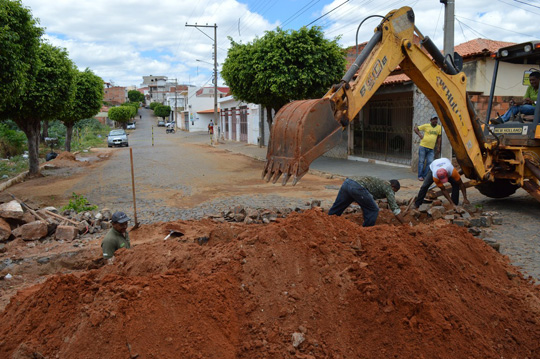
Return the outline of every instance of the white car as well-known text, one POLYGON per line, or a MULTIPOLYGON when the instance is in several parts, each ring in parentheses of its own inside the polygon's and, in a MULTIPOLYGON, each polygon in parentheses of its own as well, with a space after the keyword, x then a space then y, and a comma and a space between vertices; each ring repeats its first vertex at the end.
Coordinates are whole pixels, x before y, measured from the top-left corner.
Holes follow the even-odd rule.
POLYGON ((134 129, 132 130, 136 129, 136 125, 133 121, 133 123, 128 123, 126 129, 134 129))
POLYGON ((175 122, 167 122, 166 125, 167 128, 174 128, 175 122))

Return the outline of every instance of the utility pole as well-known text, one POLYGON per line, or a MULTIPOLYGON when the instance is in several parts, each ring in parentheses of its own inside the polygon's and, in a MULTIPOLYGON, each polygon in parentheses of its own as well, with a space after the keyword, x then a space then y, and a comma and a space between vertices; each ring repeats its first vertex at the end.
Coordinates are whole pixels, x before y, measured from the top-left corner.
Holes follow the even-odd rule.
MULTIPOLYGON (((454 19, 455 7, 454 9, 455 0, 441 0, 439 1, 445 5, 444 37, 444 44, 443 50, 445 57, 450 55, 453 60, 454 52, 454 19)), ((441 156, 450 159, 452 158, 452 149, 448 138, 445 133, 442 140, 441 156)))
POLYGON ((174 122, 174 127, 177 127, 177 93, 177 80, 175 77, 175 87, 174 91, 175 99, 174 122))
MULTIPOLYGON (((218 120, 218 112, 217 89, 217 24, 211 25, 205 24, 207 25, 199 25, 195 23, 194 25, 189 25, 186 23, 185 27, 195 27, 214 42, 213 46, 214 48, 213 54, 214 60, 214 73, 213 77, 214 91, 214 125, 218 128, 217 135, 219 139, 220 127, 218 120), (199 27, 208 28, 214 28, 214 37, 213 39, 205 33, 199 29, 199 27)), ((216 136, 215 132, 213 136, 216 136)))

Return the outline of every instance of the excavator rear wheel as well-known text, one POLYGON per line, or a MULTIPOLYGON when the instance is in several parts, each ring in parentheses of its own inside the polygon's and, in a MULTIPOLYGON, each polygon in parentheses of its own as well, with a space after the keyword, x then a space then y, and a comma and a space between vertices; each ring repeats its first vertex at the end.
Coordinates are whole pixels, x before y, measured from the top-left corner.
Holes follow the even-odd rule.
POLYGON ((485 182, 475 186, 479 192, 488 197, 493 198, 504 198, 509 196, 515 193, 519 186, 512 184, 510 180, 504 179, 497 179, 493 182, 485 182))

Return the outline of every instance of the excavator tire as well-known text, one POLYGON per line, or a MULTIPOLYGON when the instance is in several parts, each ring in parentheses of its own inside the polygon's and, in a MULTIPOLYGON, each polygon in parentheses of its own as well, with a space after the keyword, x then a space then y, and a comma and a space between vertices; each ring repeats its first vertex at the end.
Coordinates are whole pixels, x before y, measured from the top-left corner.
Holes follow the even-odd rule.
POLYGON ((509 196, 515 193, 519 186, 512 184, 510 180, 504 179, 497 179, 493 182, 485 182, 475 186, 479 192, 488 197, 493 198, 504 198, 509 196))

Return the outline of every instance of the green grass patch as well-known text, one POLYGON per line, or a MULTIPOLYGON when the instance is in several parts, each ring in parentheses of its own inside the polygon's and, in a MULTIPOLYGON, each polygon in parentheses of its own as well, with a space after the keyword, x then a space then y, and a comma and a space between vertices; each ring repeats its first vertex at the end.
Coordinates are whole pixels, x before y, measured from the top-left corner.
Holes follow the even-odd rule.
POLYGON ((6 179, 14 177, 19 174, 23 172, 28 170, 28 159, 24 158, 21 154, 8 159, 4 159, 0 160, 0 181, 6 180, 6 179))

